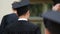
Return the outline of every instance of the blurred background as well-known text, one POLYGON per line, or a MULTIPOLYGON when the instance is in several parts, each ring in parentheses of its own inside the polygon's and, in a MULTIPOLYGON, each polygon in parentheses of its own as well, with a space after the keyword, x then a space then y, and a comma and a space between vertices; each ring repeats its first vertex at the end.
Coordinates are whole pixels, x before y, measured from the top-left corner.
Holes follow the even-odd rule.
MULTIPOLYGON (((41 28, 41 33, 44 34, 44 29, 43 20, 44 19, 40 16, 48 10, 51 10, 53 4, 52 0, 30 0, 31 7, 30 5, 31 9, 30 7, 31 15, 29 19, 30 21, 37 25, 41 28)), ((4 15, 12 13, 11 3, 14 1, 20 1, 18 0, 0 0, 0 22, 1 24, 1 20, 4 15)))

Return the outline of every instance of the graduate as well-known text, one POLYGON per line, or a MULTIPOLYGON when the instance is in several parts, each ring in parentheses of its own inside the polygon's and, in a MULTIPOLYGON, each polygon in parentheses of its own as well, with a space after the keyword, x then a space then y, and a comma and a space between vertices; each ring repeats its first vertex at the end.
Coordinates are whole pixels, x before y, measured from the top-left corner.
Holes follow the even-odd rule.
POLYGON ((30 13, 29 8, 30 8, 30 4, 29 0, 23 0, 20 2, 15 2, 11 5, 13 5, 12 8, 13 6, 13 10, 17 11, 17 16, 19 17, 18 22, 16 22, 10 25, 5 28, 3 33, 1 34, 41 34, 40 28, 36 25, 35 25, 28 21, 29 17, 30 17, 30 13))

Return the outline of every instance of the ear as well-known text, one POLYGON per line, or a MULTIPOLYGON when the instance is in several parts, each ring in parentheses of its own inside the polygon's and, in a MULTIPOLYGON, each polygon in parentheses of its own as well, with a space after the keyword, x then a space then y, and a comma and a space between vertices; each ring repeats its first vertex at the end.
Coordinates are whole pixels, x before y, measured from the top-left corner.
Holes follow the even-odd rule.
POLYGON ((50 34, 50 33, 46 27, 45 32, 45 34, 50 34))
POLYGON ((25 13, 28 14, 30 12, 28 11, 25 13))

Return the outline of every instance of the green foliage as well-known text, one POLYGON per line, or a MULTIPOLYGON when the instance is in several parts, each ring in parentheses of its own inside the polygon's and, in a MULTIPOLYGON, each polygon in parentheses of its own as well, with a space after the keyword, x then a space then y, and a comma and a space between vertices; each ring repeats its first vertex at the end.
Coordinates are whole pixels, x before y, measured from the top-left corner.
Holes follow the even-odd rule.
POLYGON ((48 5, 48 9, 51 9, 53 4, 51 3, 46 4, 48 5))

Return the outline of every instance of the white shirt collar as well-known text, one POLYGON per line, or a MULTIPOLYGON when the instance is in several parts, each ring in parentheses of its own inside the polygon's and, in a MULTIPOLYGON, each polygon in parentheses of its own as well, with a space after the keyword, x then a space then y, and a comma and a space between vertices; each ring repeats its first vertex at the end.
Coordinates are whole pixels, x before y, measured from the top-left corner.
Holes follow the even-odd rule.
POLYGON ((23 20, 28 21, 28 19, 24 18, 20 18, 17 20, 23 20))

